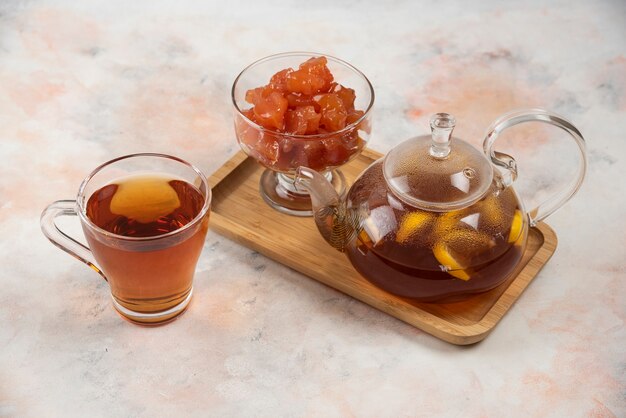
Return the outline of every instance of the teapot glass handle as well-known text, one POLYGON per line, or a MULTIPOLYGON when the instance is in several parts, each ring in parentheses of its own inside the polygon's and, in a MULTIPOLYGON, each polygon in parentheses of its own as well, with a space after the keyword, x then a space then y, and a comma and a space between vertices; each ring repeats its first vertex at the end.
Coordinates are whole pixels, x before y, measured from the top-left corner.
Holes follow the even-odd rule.
POLYGON ((516 161, 509 155, 495 151, 493 146, 500 133, 506 129, 521 123, 533 121, 544 122, 559 127, 568 133, 575 141, 580 152, 579 164, 577 174, 568 186, 528 212, 530 225, 534 226, 558 209, 574 195, 579 189, 585 176, 587 165, 586 145, 583 136, 573 124, 561 116, 542 109, 529 109, 510 112, 497 119, 488 129, 483 145, 484 152, 496 166, 502 167, 506 170, 503 175, 502 181, 505 188, 513 183, 517 177, 517 170, 516 161))

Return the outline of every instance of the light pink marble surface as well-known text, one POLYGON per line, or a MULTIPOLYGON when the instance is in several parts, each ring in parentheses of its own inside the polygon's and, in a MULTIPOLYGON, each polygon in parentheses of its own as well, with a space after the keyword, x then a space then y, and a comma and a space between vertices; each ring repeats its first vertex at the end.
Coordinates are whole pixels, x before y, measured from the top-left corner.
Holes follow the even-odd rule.
MULTIPOLYGON (((626 417, 626 166, 626 5, 623 1, 485 2, 363 2, 317 1, 221 2, 167 1, 136 2, 114 0, 82 2, 7 1, 0 3, 0 361, 0 417, 83 416, 404 417, 626 417), (454 113, 460 122, 456 133, 478 146, 487 124, 501 113, 519 107, 543 106, 565 115, 577 125, 588 140, 590 171, 580 194, 547 220, 560 237, 556 254, 493 333, 480 344, 466 348, 451 346, 211 232, 197 269, 194 300, 188 313, 172 324, 151 330, 121 321, 111 306, 107 285, 98 275, 51 245, 39 230, 39 213, 52 200, 74 197, 81 179, 97 165, 116 156, 139 151, 175 153, 211 173, 238 150, 232 127, 229 91, 234 77, 245 65, 262 56, 290 50, 317 50, 348 60, 369 76, 377 92, 372 148, 384 152, 410 136, 427 132, 428 115, 439 110, 454 113)), ((514 134, 510 145, 520 161, 520 190, 531 203, 552 191, 551 180, 565 179, 575 167, 573 148, 562 138, 551 141, 555 131, 514 134)))

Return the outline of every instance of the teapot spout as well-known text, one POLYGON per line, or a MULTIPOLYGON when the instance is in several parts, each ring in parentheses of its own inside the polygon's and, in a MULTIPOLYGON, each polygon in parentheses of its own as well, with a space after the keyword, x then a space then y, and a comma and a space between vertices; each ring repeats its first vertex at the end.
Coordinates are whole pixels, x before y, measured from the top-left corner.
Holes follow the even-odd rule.
POLYGON ((312 204, 313 215, 318 229, 324 239, 333 247, 343 253, 350 243, 355 239, 358 232, 359 224, 358 214, 353 210, 346 207, 345 196, 339 196, 333 185, 325 176, 314 170, 306 167, 299 167, 296 172, 295 181, 296 185, 308 191, 312 204))

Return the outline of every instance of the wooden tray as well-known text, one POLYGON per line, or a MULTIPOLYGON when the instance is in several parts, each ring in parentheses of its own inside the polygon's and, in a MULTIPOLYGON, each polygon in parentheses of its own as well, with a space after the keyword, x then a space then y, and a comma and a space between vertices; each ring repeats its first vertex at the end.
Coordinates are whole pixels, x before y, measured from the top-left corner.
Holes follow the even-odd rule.
MULTIPOLYGON (((213 193, 211 228, 219 233, 319 281, 450 343, 463 345, 475 343, 485 338, 518 298, 555 251, 557 243, 557 237, 551 228, 543 222, 530 230, 527 247, 520 264, 510 279, 495 289, 462 302, 443 304, 419 303, 389 294, 366 281, 350 264, 347 257, 332 248, 320 237, 312 218, 300 218, 279 213, 265 203, 259 193, 259 179, 263 169, 257 162, 240 151, 209 178, 213 193)), ((349 185, 371 163, 381 156, 372 150, 365 150, 361 155, 342 168, 349 185)))

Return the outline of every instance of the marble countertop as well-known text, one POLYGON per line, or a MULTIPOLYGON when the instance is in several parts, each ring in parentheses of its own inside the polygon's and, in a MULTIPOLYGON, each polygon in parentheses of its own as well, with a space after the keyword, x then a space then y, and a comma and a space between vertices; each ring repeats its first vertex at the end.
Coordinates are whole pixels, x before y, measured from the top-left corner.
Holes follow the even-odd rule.
MULTIPOLYGON (((626 417, 626 140, 626 3, 620 0, 499 2, 421 1, 214 2, 176 1, 31 1, 0 2, 0 377, 0 417, 82 416, 403 417, 626 417), (51 245, 39 230, 39 214, 53 200, 75 197, 79 182, 97 165, 114 157, 140 151, 167 152, 189 160, 210 175, 236 152, 229 92, 235 76, 247 64, 263 56, 290 50, 320 51, 350 61, 370 78, 377 94, 371 148, 384 152, 410 136, 427 132, 429 114, 448 110, 460 120, 456 133, 479 147, 486 127, 498 115, 514 108, 541 106, 563 114, 577 125, 588 141, 589 170, 580 193, 547 220, 560 237, 554 256, 486 341, 467 347, 455 347, 325 286, 210 231, 198 265, 193 306, 178 320, 161 328, 141 328, 125 322, 113 311, 107 285, 97 274, 51 245)), ((520 162, 520 191, 530 206, 575 169, 575 152, 562 137, 541 132, 535 136, 516 135, 509 145, 520 162)))

